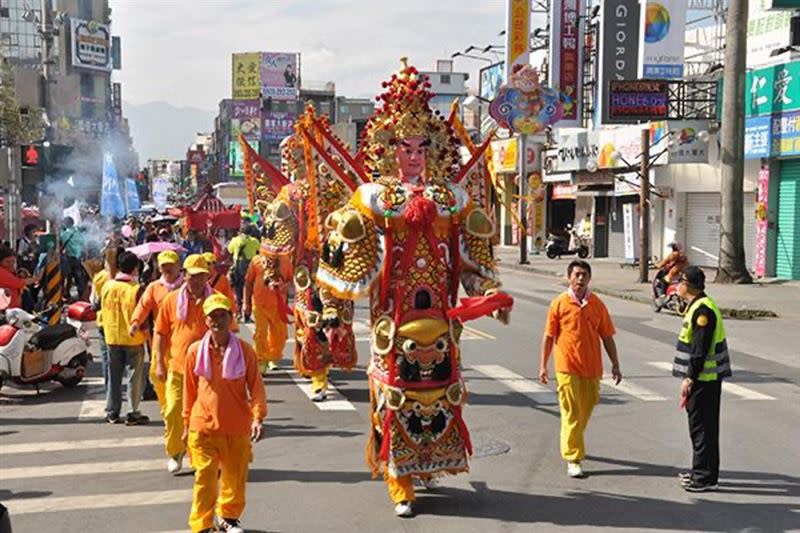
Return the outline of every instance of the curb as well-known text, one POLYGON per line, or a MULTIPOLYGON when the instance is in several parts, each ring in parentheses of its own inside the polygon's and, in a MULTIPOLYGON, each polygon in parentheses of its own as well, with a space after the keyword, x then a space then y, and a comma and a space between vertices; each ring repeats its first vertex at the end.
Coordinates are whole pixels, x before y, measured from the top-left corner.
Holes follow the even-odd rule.
MULTIPOLYGON (((751 320, 761 318, 779 318, 778 314, 771 310, 761 309, 741 309, 720 307, 720 312, 724 318, 744 320, 751 320)), ((601 286, 592 286, 595 292, 616 298, 649 305, 651 303, 650 299, 642 295, 614 289, 605 288, 601 286)), ((530 273, 563 279, 563 275, 555 273, 550 270, 510 263, 500 264, 498 268, 521 272, 530 273)))

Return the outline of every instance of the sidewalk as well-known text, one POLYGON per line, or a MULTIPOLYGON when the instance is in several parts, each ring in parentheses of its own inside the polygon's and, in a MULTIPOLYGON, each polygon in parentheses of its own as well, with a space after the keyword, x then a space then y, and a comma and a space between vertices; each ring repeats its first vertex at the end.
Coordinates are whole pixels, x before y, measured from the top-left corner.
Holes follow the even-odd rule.
MULTIPOLYGON (((707 284, 708 293, 715 299, 725 317, 747 319, 760 318, 800 318, 800 281, 789 281, 769 279, 749 285, 720 285, 712 283, 707 284)), ((592 287, 599 293, 648 304, 651 303, 651 285, 637 283, 638 275, 638 267, 621 264, 619 259, 599 259, 587 258, 592 267, 592 287)), ((517 247, 503 246, 495 248, 500 268, 565 278, 567 265, 576 256, 566 256, 560 259, 552 260, 543 255, 529 255, 530 265, 518 265, 519 252, 517 247)), ((715 273, 714 269, 705 269, 708 280, 713 280, 715 273)), ((649 280, 653 279, 655 271, 651 269, 649 280)))

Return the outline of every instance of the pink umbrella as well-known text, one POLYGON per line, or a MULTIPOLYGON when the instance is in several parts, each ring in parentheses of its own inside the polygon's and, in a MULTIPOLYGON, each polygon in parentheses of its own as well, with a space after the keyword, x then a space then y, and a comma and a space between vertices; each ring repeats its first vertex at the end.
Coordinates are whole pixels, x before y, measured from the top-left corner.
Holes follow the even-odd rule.
POLYGON ((149 260, 152 255, 168 250, 174 251, 178 253, 183 253, 187 251, 185 248, 175 243, 162 241, 158 241, 154 242, 147 242, 137 246, 127 248, 127 250, 135 254, 136 256, 145 261, 149 260))

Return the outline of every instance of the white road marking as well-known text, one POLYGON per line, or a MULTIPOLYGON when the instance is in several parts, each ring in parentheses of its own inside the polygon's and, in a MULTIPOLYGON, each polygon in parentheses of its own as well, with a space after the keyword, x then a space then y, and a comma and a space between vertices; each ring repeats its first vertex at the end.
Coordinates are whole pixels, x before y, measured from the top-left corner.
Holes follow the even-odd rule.
MULTIPOLYGON (((321 411, 355 411, 356 407, 350 402, 337 390, 329 380, 328 385, 327 399, 322 402, 313 402, 321 411)), ((296 372, 292 370, 287 372, 288 374, 309 399, 313 398, 314 394, 311 388, 310 381, 303 378, 296 372)))
POLYGON ((500 365, 474 365, 471 368, 489 377, 498 381, 514 391, 525 395, 537 404, 550 405, 558 405, 558 399, 557 393, 534 381, 518 374, 500 365))
MULTIPOLYGON (((761 393, 749 388, 731 382, 727 380, 723 380, 722 385, 722 391, 746 400, 775 400, 776 398, 766 394, 761 393)), ((672 363, 661 361, 647 363, 662 370, 667 370, 671 372, 672 368, 672 363)))
POLYGON ((115 474, 129 472, 136 472, 165 470, 166 461, 162 459, 136 460, 105 462, 73 463, 43 466, 37 465, 26 467, 3 468, 0 472, 0 480, 6 481, 16 479, 27 479, 82 475, 115 474))
POLYGON ((85 510, 92 510, 118 507, 122 501, 126 507, 139 506, 159 505, 192 502, 193 489, 181 489, 179 490, 159 490, 147 492, 122 493, 116 494, 86 495, 63 497, 47 497, 24 499, 13 499, 3 503, 8 507, 10 516, 34 513, 63 512, 66 508, 72 511, 85 510))
POLYGON ((610 390, 618 391, 644 401, 665 401, 667 398, 651 390, 631 382, 624 378, 619 384, 615 385, 612 379, 608 378, 603 380, 603 385, 607 386, 610 390))
POLYGON ((158 446, 163 445, 164 441, 163 436, 148 436, 146 437, 134 437, 86 440, 56 441, 28 443, 6 444, 0 444, 0 456, 4 456, 14 454, 43 453, 63 451, 117 448, 125 448, 141 446, 158 446))
POLYGON ((106 404, 103 377, 93 377, 91 378, 85 378, 82 382, 86 381, 88 386, 85 397, 81 405, 81 408, 78 416, 78 420, 88 420, 102 418, 107 414, 105 410, 106 404))

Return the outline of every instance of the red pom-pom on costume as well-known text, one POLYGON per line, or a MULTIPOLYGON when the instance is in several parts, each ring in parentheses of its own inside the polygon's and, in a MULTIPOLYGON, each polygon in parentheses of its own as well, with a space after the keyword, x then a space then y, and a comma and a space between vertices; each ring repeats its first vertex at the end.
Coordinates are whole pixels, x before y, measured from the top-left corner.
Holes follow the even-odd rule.
POLYGON ((437 212, 436 205, 433 201, 422 196, 415 196, 408 204, 403 214, 406 223, 413 229, 420 231, 431 226, 435 219, 437 212))

